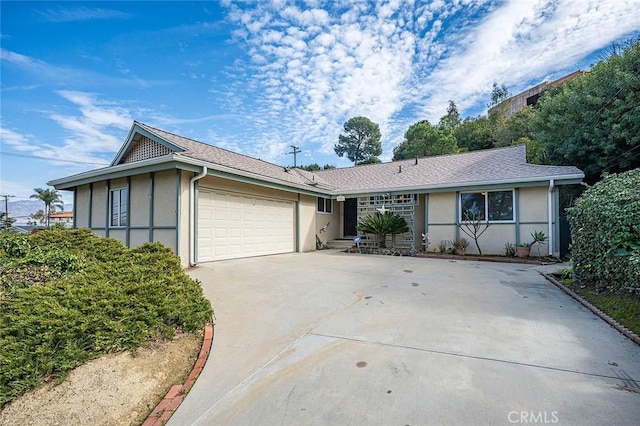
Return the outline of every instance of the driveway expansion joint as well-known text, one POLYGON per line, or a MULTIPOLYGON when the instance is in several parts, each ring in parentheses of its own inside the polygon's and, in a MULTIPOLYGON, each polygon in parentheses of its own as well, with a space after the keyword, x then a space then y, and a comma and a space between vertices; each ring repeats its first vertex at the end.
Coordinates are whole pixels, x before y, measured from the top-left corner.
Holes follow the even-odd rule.
MULTIPOLYGON (((467 354, 442 350, 422 348, 406 345, 378 342, 355 338, 340 336, 315 333, 308 333, 309 335, 359 343, 395 348, 413 350, 421 352, 478 360, 494 362, 512 365, 548 370, 574 374, 585 376, 619 380, 623 380, 618 376, 613 376, 568 369, 557 367, 547 366, 516 361, 467 354)), ((640 378, 636 379, 630 377, 625 380, 640 384, 640 378)))

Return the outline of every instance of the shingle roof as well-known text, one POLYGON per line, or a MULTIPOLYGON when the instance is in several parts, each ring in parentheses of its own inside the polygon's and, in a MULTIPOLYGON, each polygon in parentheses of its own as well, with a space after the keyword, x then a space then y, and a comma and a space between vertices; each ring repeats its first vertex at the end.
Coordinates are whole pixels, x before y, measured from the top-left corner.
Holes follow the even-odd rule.
POLYGON ((280 180, 287 183, 291 183, 301 185, 311 185, 315 183, 328 185, 322 181, 312 173, 298 169, 289 169, 261 160, 191 139, 170 133, 136 121, 136 124, 151 133, 155 134, 171 143, 185 149, 179 155, 203 161, 270 178, 280 180))
POLYGON ((424 186, 424 187, 457 186, 482 182, 515 181, 569 177, 580 178, 584 175, 578 168, 571 166, 554 166, 526 164, 526 149, 523 145, 457 154, 418 158, 417 163, 415 159, 337 169, 319 171, 318 176, 344 191, 376 191, 394 188, 424 186))
POLYGON ((237 171, 277 180, 290 184, 319 187, 321 191, 337 195, 341 193, 360 193, 407 189, 454 187, 477 184, 506 183, 554 179, 582 179, 584 175, 578 168, 571 166, 554 166, 527 164, 526 159, 526 148, 522 146, 509 147, 455 154, 367 165, 310 172, 298 169, 289 169, 264 161, 167 132, 136 121, 135 125, 183 149, 177 155, 233 169, 237 171))

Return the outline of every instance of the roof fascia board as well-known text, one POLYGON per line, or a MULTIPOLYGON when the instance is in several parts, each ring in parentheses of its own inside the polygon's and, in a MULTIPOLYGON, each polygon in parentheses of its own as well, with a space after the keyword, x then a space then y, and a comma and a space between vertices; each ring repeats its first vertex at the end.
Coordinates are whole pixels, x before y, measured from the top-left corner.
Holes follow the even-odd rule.
POLYGON ((135 134, 138 133, 153 140, 174 152, 181 152, 185 149, 143 128, 136 122, 134 122, 126 139, 110 166, 116 166, 122 159, 125 155, 133 141, 135 134))
POLYGON ((178 159, 181 163, 193 165, 201 167, 205 166, 208 167, 208 175, 220 177, 231 180, 281 190, 315 196, 322 195, 331 195, 330 191, 311 186, 307 187, 293 183, 288 183, 264 176, 205 161, 177 155, 178 159))
POLYGON ((57 189, 65 189, 84 184, 118 177, 122 177, 155 171, 176 168, 175 156, 172 154, 141 161, 139 162, 129 163, 97 169, 63 178, 57 179, 47 182, 47 185, 53 186, 57 189))

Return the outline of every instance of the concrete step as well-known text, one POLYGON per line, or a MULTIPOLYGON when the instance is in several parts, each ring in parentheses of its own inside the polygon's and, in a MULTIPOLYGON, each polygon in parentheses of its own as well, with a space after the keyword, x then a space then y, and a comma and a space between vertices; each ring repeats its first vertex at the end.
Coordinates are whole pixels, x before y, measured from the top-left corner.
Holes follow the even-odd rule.
POLYGON ((351 247, 355 244, 354 243, 352 239, 334 239, 336 240, 331 240, 326 242, 327 245, 332 249, 346 249, 351 247))

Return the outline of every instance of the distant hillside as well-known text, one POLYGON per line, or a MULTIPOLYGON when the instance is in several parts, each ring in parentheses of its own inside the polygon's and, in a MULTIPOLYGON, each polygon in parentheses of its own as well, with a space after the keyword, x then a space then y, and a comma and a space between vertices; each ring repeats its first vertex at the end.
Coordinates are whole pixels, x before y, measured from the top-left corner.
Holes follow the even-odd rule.
MULTIPOLYGON (((35 200, 29 200, 9 201, 8 206, 8 213, 10 218, 16 218, 16 224, 26 224, 30 215, 40 210, 44 210, 44 205, 41 201, 33 199, 35 200)), ((73 204, 65 204, 64 210, 73 210, 73 204)), ((0 208, 4 213, 4 203, 0 203, 0 208)))

